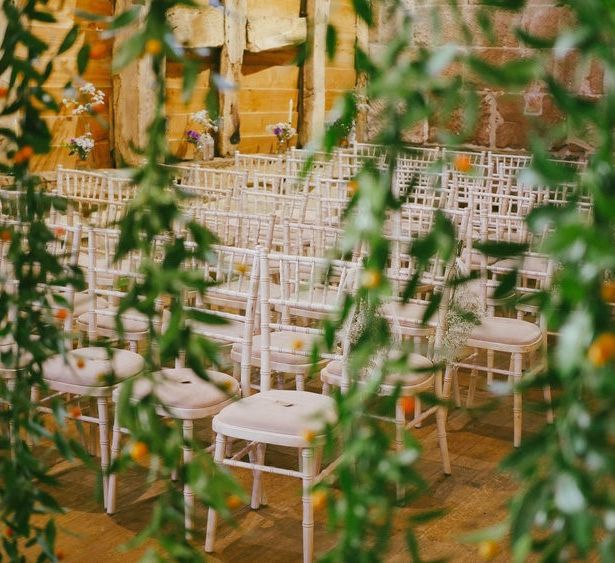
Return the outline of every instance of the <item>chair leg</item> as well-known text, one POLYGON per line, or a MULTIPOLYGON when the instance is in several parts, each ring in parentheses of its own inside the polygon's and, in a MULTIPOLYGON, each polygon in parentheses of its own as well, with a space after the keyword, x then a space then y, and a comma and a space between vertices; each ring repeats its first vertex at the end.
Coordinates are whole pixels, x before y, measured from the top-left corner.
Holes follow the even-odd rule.
MULTIPOLYGON (((414 398, 415 402, 414 417, 415 419, 419 419, 422 413, 422 404, 419 396, 415 396, 414 398)), ((422 422, 418 421, 420 422, 415 423, 414 426, 416 428, 421 428, 422 426, 422 422)))
MULTIPOLYGON (((470 408, 473 402, 477 384, 477 378, 478 372, 476 368, 472 368, 470 375, 470 381, 467 394, 466 401, 466 407, 470 408)), ((475 355, 479 352, 475 348, 473 351, 475 355)))
POLYGON ((299 391, 304 391, 304 374, 297 374, 295 379, 296 381, 296 390, 299 391))
POLYGON ((461 407, 461 398, 459 382, 459 371, 457 367, 454 367, 453 372, 452 380, 455 405, 458 407, 461 407))
POLYGON ((551 386, 547 385, 543 387, 543 393, 544 399, 546 403, 549 407, 546 414, 548 423, 551 424, 554 422, 554 415, 552 407, 552 403, 551 386))
MULTIPOLYGON (((206 530, 205 551, 208 553, 212 553, 214 549, 216 527, 217 521, 217 513, 211 506, 208 510, 208 517, 206 530)), ((214 457, 214 461, 218 464, 222 464, 224 457, 226 442, 226 437, 221 434, 217 434, 216 439, 216 443, 214 457)))
MULTIPOLYGON (((86 444, 87 449, 90 456, 95 457, 97 454, 97 442, 96 429, 93 425, 89 425, 88 432, 88 436, 85 437, 87 443, 86 444)), ((90 398, 89 403, 89 408, 91 413, 94 413, 96 406, 96 401, 92 398, 90 398)))
MULTIPOLYGON (((11 448, 11 459, 15 454, 15 448, 16 442, 15 427, 13 419, 13 412, 10 413, 8 432, 9 430, 9 440, 11 448)), ((6 385, 10 395, 14 392, 16 384, 16 380, 11 378, 7 380, 6 385)), ((8 409, 13 410, 10 403, 6 405, 8 409)))
POLYGON ((129 340, 129 350, 132 352, 137 353, 137 341, 135 340, 129 340))
POLYGON ((515 447, 519 447, 521 442, 522 426, 522 398, 521 393, 518 389, 518 384, 520 383, 522 374, 522 362, 523 356, 519 353, 515 353, 513 356, 513 376, 514 380, 513 395, 513 414, 514 436, 513 443, 515 447))
POLYGON ((109 440, 108 417, 108 402, 106 397, 99 397, 97 400, 98 408, 100 451, 103 488, 103 502, 105 509, 107 505, 108 485, 109 451, 109 440))
POLYGON ((314 512, 313 502, 311 489, 314 479, 314 450, 311 448, 303 448, 302 453, 303 478, 302 483, 303 520, 302 524, 303 528, 303 563, 311 563, 313 559, 314 512))
POLYGON ((324 382, 323 381, 322 388, 322 394, 326 396, 329 396, 330 392, 330 386, 328 383, 324 382))
MULTIPOLYGON (((262 483, 262 471, 254 469, 253 474, 253 484, 251 502, 251 508, 256 510, 261 507, 263 494, 262 492, 263 488, 262 483)), ((264 465, 266 444, 256 444, 256 451, 255 464, 264 465)))
MULTIPOLYGON (((111 451, 111 464, 119 457, 121 434, 121 428, 119 420, 119 411, 116 404, 114 417, 114 421, 112 434, 111 451)), ((117 492, 117 472, 113 472, 109 474, 107 498, 107 514, 111 515, 115 513, 117 492)))
MULTIPOLYGON (((32 386, 30 394, 31 396, 31 402, 33 406, 35 411, 39 402, 40 396, 40 389, 36 386, 32 386)), ((30 433, 27 433, 26 438, 26 443, 29 448, 33 447, 34 443, 31 437, 30 433)))
POLYGON ((443 472, 447 475, 451 475, 451 467, 448 447, 446 427, 447 411, 445 407, 441 406, 437 408, 436 413, 437 433, 443 468, 443 472))
MULTIPOLYGON (((191 540, 193 526, 192 521, 194 506, 194 494, 190 486, 185 481, 183 490, 184 500, 185 522, 186 539, 191 540)), ((193 421, 189 420, 183 420, 183 437, 184 441, 183 452, 183 464, 186 465, 191 461, 193 452, 191 444, 193 437, 193 421)))
POLYGON ((487 350, 487 381, 488 385, 493 385, 493 371, 495 355, 495 350, 487 350))
MULTIPOLYGON (((395 431, 395 448, 396 452, 401 453, 403 450, 403 439, 406 422, 405 411, 401 399, 398 399, 395 408, 396 412, 395 421, 396 428, 395 431)), ((397 496, 400 501, 405 493, 404 489, 397 483, 397 496)))

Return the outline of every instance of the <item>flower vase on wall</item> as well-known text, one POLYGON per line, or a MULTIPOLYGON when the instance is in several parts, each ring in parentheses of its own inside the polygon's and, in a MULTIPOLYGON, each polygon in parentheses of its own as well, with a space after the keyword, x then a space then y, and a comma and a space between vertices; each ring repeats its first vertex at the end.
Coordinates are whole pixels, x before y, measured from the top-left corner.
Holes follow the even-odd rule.
POLYGON ((286 153, 289 147, 289 143, 287 139, 279 138, 277 139, 276 148, 276 154, 281 155, 286 153))
POLYGON ((200 149, 200 156, 203 161, 209 161, 214 159, 214 141, 213 137, 209 134, 204 134, 200 149))

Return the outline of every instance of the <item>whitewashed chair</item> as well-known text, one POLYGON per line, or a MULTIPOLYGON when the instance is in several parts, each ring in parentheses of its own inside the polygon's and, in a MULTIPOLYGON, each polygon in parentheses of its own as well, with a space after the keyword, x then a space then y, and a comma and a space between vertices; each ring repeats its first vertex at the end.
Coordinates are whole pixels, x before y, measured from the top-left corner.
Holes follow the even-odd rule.
MULTIPOLYGON (((212 426, 216 436, 215 460, 218 464, 253 470, 254 476, 251 505, 255 509, 261 505, 262 497, 261 473, 273 473, 301 479, 303 484, 303 562, 307 563, 313 560, 313 505, 311 489, 319 471, 319 462, 314 458, 317 451, 323 444, 325 424, 334 424, 336 419, 334 404, 331 398, 311 392, 288 390, 271 390, 271 371, 296 367, 295 357, 299 357, 302 364, 310 364, 311 348, 319 336, 317 330, 295 326, 283 321, 279 323, 271 322, 272 309, 283 306, 289 315, 307 310, 322 317, 337 314, 345 293, 351 289, 356 281, 356 264, 280 255, 267 255, 261 252, 261 326, 259 362, 261 370, 260 392, 227 407, 214 417, 212 426), (301 459, 299 471, 284 469, 265 464, 265 448, 267 444, 299 449, 301 459), (272 273, 279 272, 281 287, 289 287, 293 290, 275 298, 269 295, 269 281, 272 273), (321 286, 295 286, 297 279, 320 279, 328 267, 329 279, 344 280, 329 287, 327 281, 320 281, 321 286), (233 456, 226 456, 226 444, 229 439, 247 440, 248 446, 233 456), (247 452, 255 452, 255 462, 240 461, 247 452), (312 271, 312 276, 304 277, 306 271, 312 271)), ((213 552, 217 519, 217 513, 209 508, 205 551, 213 552)), ((335 359, 337 355, 320 352, 321 357, 335 359)))
POLYGON ((248 180, 248 172, 243 170, 235 170, 228 168, 210 168, 193 164, 195 165, 169 165, 174 174, 174 185, 180 187, 189 187, 200 188, 206 190, 223 190, 227 192, 236 192, 245 188, 248 180))
POLYGON ((308 192, 313 182, 309 177, 303 178, 289 174, 255 172, 253 175, 253 182, 250 188, 261 192, 269 192, 277 194, 290 195, 304 194, 308 192))
MULTIPOLYGON (((394 356, 403 352, 407 354, 406 363, 406 370, 393 373, 385 373, 378 391, 379 396, 387 396, 398 395, 393 421, 396 427, 395 442, 396 450, 401 452, 403 448, 403 435, 406 427, 420 426, 430 415, 435 414, 438 440, 444 474, 451 475, 451 469, 446 430, 446 407, 441 404, 422 412, 419 394, 425 392, 433 392, 438 398, 442 398, 443 383, 442 370, 437 364, 443 359, 441 347, 447 328, 447 317, 451 296, 451 283, 454 272, 454 259, 447 263, 437 258, 439 285, 433 287, 429 297, 440 296, 439 308, 428 322, 423 319, 430 301, 419 294, 410 306, 421 312, 411 320, 415 327, 410 331, 414 340, 414 345, 410 347, 397 343, 389 353, 394 356), (411 421, 407 421, 404 402, 408 397, 416 397, 415 416, 411 421), (429 351, 425 354, 418 353, 421 338, 426 341, 430 336, 434 340, 425 348, 429 351)), ((331 387, 340 388, 342 392, 346 392, 352 384, 365 385, 378 371, 375 366, 370 366, 368 371, 357 374, 356 382, 351 381, 348 368, 345 364, 347 357, 342 360, 335 360, 326 365, 320 372, 324 394, 328 394, 331 387)), ((398 297, 394 302, 383 308, 383 317, 387 320, 392 333, 400 339, 408 334, 408 328, 402 329, 397 314, 400 302, 398 297)), ((351 350, 352 344, 348 341, 344 346, 344 350, 351 350)), ((410 277, 401 278, 408 282, 410 277)), ((390 282, 402 281, 398 279, 390 282)))
POLYGON ((234 363, 233 376, 240 382, 243 397, 251 393, 251 362, 254 333, 258 328, 255 324, 259 274, 258 254, 256 250, 215 245, 211 247, 209 261, 199 267, 198 262, 192 266, 202 270, 205 280, 212 283, 204 296, 198 296, 194 303, 187 306, 188 316, 192 317, 189 323, 191 330, 220 344, 229 344, 239 351, 235 354, 231 353, 231 359, 234 363), (201 317, 220 320, 222 324, 215 324, 199 321, 201 317), (213 311, 212 305, 218 308, 213 311))
MULTIPOLYGON (((92 398, 96 400, 98 411, 97 415, 67 415, 71 418, 97 425, 98 429, 103 481, 103 499, 106 507, 107 495, 109 456, 108 402, 116 384, 140 373, 144 365, 144 359, 139 355, 129 351, 92 345, 84 348, 72 349, 72 333, 68 332, 66 344, 67 350, 66 354, 59 354, 50 358, 43 364, 42 375, 46 389, 61 394, 67 393, 71 396, 92 398)), ((66 327, 72 327, 72 313, 71 292, 67 292, 67 303, 66 327)), ((52 412, 45 404, 49 397, 41 399, 39 409, 44 412, 52 412)), ((93 245, 90 243, 89 250, 93 253, 93 245)), ((92 254, 91 261, 96 258, 92 254)), ((90 327, 93 332, 96 327, 90 327)))
POLYGON ((254 184, 254 173, 267 173, 280 174, 285 172, 284 166, 285 162, 283 155, 271 155, 243 154, 236 150, 234 158, 234 168, 239 171, 247 173, 247 185, 254 184))
POLYGON ((340 257, 335 255, 342 251, 351 254, 356 260, 358 257, 357 252, 352 249, 345 249, 343 244, 344 240, 344 230, 339 227, 335 227, 327 225, 320 225, 300 223, 296 223, 285 220, 283 224, 283 238, 282 253, 289 255, 305 256, 322 258, 331 257, 340 257))
MULTIPOLYGON (((117 261, 115 255, 120 235, 119 230, 89 227, 88 232, 88 258, 87 273, 89 304, 88 310, 77 317, 76 325, 81 334, 87 334, 89 340, 93 342, 100 338, 115 340, 121 338, 127 341, 131 351, 136 352, 139 342, 148 337, 149 331, 149 320, 145 315, 133 309, 121 313, 121 335, 117 322, 117 305, 122 297, 126 294, 132 284, 138 278, 142 255, 139 251, 134 251, 117 261)), ((164 239, 156 238, 152 244, 159 258, 164 239)))
POLYGON ((276 215, 272 214, 267 215, 247 214, 229 211, 214 211, 208 208, 194 207, 191 211, 195 220, 208 229, 211 233, 215 234, 220 244, 242 248, 253 248, 260 245, 269 251, 271 249, 276 225, 276 215))
MULTIPOLYGON (((466 343, 466 347, 471 351, 470 355, 448 366, 445 376, 444 394, 447 398, 450 393, 450 384, 454 371, 461 367, 470 370, 470 389, 467 402, 472 402, 478 372, 487 373, 487 382, 492 383, 494 374, 507 376, 514 384, 513 395, 513 442, 515 447, 520 446, 522 430, 522 398, 518 385, 524 373, 524 365, 529 368, 525 374, 536 373, 544 368, 544 349, 547 337, 546 329, 539 316, 535 323, 517 318, 496 316, 499 299, 495 299, 493 291, 502 275, 511 269, 499 262, 490 264, 486 256, 481 254, 480 281, 470 283, 478 298, 482 301, 486 314, 478 326, 473 329, 466 343), (502 353, 510 358, 509 369, 496 368, 494 363, 495 353, 502 353), (480 353, 486 354, 486 365, 482 365, 480 353)), ((523 220, 516 216, 489 216, 483 211, 482 226, 483 240, 493 240, 519 242, 519 236, 525 229, 523 220), (495 231, 489 231, 489 222, 500 224, 495 231)), ((540 280, 540 287, 545 289, 549 287, 553 269, 549 262, 544 272, 532 271, 535 280, 540 280)), ((550 390, 545 387, 545 399, 550 402, 550 390)))
MULTIPOLYGON (((134 405, 143 400, 148 396, 154 396, 158 406, 157 411, 161 417, 178 419, 182 424, 184 444, 183 451, 183 464, 191 462, 193 453, 192 444, 195 421, 211 417, 236 400, 239 394, 239 386, 236 380, 224 373, 207 369, 207 381, 188 368, 167 368, 149 377, 140 377, 132 386, 130 400, 134 405)), ((111 449, 111 464, 118 458, 120 449, 121 434, 128 432, 120 426, 119 401, 121 390, 118 386, 113 393, 113 400, 116 406, 111 449)), ((194 493, 186 483, 184 487, 185 530, 187 539, 191 538, 193 527, 194 493)), ((116 512, 117 498, 117 473, 113 472, 109 474, 107 513, 111 515, 116 512)))

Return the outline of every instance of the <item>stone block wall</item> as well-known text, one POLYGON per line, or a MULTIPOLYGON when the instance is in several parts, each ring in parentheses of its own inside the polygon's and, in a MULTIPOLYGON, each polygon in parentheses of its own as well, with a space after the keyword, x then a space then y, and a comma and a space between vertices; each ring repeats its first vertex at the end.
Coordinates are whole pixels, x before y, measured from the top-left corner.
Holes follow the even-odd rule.
MULTIPOLYGON (((574 27, 574 18, 566 8, 558 6, 555 0, 528 0, 526 7, 520 12, 515 12, 485 8, 479 0, 458 0, 459 14, 454 14, 447 0, 405 0, 413 15, 412 43, 416 47, 436 47, 451 43, 467 46, 473 53, 489 63, 495 65, 530 56, 534 53, 522 43, 515 34, 517 27, 540 37, 553 38, 560 31, 574 27), (494 39, 490 40, 481 29, 476 18, 480 10, 488 10, 492 18, 494 39), (469 46, 461 31, 460 16, 468 27, 473 42, 469 46)), ((467 68, 459 65, 450 68, 447 72, 461 74, 465 84, 476 87, 481 99, 479 121, 470 144, 479 147, 522 150, 527 147, 529 134, 533 128, 550 128, 563 123, 566 118, 556 106, 542 84, 536 83, 523 91, 506 91, 477 83, 467 68)), ((565 53, 547 52, 547 69, 568 88, 590 98, 601 96, 604 86, 603 72, 597 63, 581 65, 577 53, 572 51, 565 53)), ((386 45, 396 28, 396 22, 386 15, 380 6, 377 10, 377 24, 370 32, 370 50, 375 56, 386 45)), ((591 135, 588 133, 581 138, 563 135, 553 143, 553 149, 564 154, 582 152, 591 146, 591 135)), ((426 123, 409 133, 408 141, 420 143, 436 142, 436 123, 426 123)))

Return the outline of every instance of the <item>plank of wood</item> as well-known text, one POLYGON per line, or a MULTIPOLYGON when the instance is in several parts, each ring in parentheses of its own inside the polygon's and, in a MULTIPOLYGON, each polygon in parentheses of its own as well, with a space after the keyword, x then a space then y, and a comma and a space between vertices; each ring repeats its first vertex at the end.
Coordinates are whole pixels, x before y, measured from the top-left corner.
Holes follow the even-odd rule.
MULTIPOLYGON (((356 137, 359 142, 366 142, 368 129, 368 115, 367 108, 365 103, 360 103, 358 110, 356 121, 356 137)), ((356 23, 356 47, 366 53, 369 53, 369 28, 365 21, 357 16, 356 23)), ((362 72, 357 72, 355 88, 360 97, 365 90, 368 80, 366 73, 362 72)))
POLYGON ((192 48, 221 47, 224 42, 224 10, 220 7, 202 3, 197 7, 173 7, 168 14, 168 19, 178 41, 186 47, 192 48))
POLYGON ((302 97, 299 141, 301 145, 305 145, 310 141, 319 137, 324 127, 325 113, 325 76, 326 54, 326 34, 330 5, 330 0, 306 0, 306 11, 308 26, 307 40, 311 47, 302 69, 302 97))
POLYGON ((307 27, 306 18, 296 17, 264 16, 248 18, 247 27, 247 49, 251 52, 260 52, 275 49, 285 48, 289 46, 293 46, 305 42, 307 35, 307 27))
POLYGON ((226 0, 224 8, 225 14, 225 38, 220 54, 220 77, 228 86, 220 89, 219 100, 221 122, 218 137, 218 153, 222 156, 230 156, 236 149, 241 137, 240 132, 240 119, 238 101, 237 86, 240 82, 243 53, 246 47, 246 38, 247 0, 226 0))
MULTIPOLYGON (((143 157, 135 153, 131 148, 131 143, 138 147, 147 144, 147 130, 153 118, 155 107, 156 80, 151 68, 151 59, 148 55, 133 62, 113 76, 113 105, 114 123, 113 134, 115 158, 118 163, 122 161, 131 165, 137 165, 141 162, 143 157)), ((139 2, 139 0, 116 0, 115 11, 119 14, 139 2)), ((133 30, 132 26, 123 32, 114 45, 115 51, 121 43, 133 30)))

